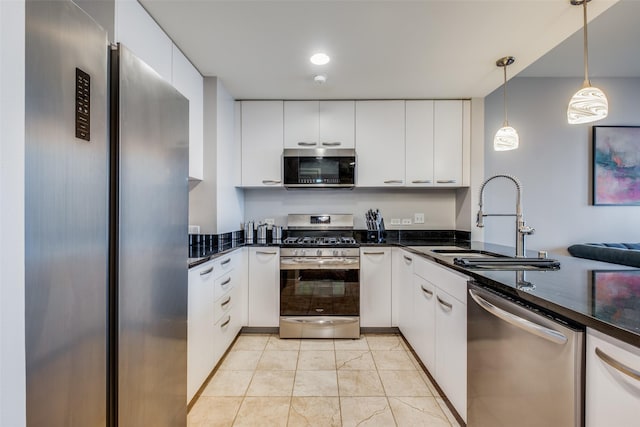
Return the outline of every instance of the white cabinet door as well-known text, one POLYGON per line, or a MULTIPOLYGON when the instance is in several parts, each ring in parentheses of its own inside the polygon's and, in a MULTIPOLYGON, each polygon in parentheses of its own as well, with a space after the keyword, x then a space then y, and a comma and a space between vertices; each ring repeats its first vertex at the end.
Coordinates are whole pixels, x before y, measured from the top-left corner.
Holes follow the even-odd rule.
POLYGON ((357 178, 356 185, 360 187, 382 187, 403 186, 405 181, 405 101, 356 101, 356 145, 357 153, 356 168, 357 178))
POLYGON ((629 370, 640 372, 640 349, 591 329, 587 329, 586 354, 586 370, 585 423, 586 427, 617 426, 638 426, 638 408, 640 408, 640 380, 634 378, 629 370), (623 371, 616 369, 615 364, 623 371), (595 352, 598 348, 600 356, 595 352))
POLYGON ((436 287, 431 283, 417 275, 414 274, 412 299, 414 303, 414 315, 410 329, 412 332, 412 341, 409 341, 422 362, 433 376, 436 372, 435 368, 436 328, 436 287))
POLYGON ((171 40, 139 3, 135 0, 117 0, 115 4, 115 41, 121 43, 152 68, 163 78, 168 82, 172 82, 172 56, 173 44, 171 40))
POLYGON ((242 101, 241 113, 242 173, 242 187, 282 186, 281 162, 283 147, 283 101, 242 101))
POLYGON ((173 44, 172 81, 173 86, 185 96, 189 101, 189 179, 203 180, 203 78, 195 68, 176 46, 173 44))
POLYGON ((406 185, 413 187, 429 187, 434 185, 434 101, 430 100, 417 100, 413 101, 406 101, 406 185))
POLYGON ((434 101, 434 157, 435 161, 434 170, 434 179, 437 186, 448 186, 457 187, 463 185, 463 172, 462 168, 463 164, 463 101, 457 100, 442 100, 440 101, 434 101))
POLYGON ((319 140, 320 148, 355 148, 355 101, 319 101, 319 140))
POLYGON ((415 255, 398 248, 392 248, 392 326, 397 326, 405 337, 409 342, 411 333, 410 326, 412 324, 413 312, 413 267, 415 255))
POLYGON ((284 101, 284 148, 319 148, 319 101, 284 101))
POLYGON ((202 265, 189 270, 188 279, 188 325, 187 348, 187 365, 188 370, 187 381, 187 401, 190 401, 208 376, 215 364, 214 355, 214 343, 212 333, 214 322, 214 261, 210 261, 202 265))
POLYGON ((360 248, 360 322, 362 327, 391 327, 391 248, 370 247, 370 248, 360 248))
POLYGON ((466 321, 467 317, 466 305, 444 291, 436 283, 436 320, 435 371, 435 379, 462 418, 466 421, 467 381, 467 363, 466 321))
POLYGON ((249 300, 248 325, 256 327, 277 327, 279 323, 279 248, 275 247, 251 247, 249 250, 249 300))

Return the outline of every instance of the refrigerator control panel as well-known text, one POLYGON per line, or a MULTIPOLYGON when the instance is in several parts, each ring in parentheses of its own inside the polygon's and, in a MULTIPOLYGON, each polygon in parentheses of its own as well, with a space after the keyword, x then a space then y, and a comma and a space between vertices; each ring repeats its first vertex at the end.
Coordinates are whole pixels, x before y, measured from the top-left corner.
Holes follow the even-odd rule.
POLYGON ((90 141, 90 75, 78 68, 76 68, 76 91, 75 126, 75 133, 77 138, 87 141, 90 141))

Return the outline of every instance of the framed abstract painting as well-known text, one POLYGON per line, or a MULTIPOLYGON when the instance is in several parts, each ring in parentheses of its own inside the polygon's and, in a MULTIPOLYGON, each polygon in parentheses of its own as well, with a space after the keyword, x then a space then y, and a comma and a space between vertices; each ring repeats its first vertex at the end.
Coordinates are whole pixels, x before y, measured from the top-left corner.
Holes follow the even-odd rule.
POLYGON ((593 126, 593 205, 640 205, 640 127, 628 126, 617 127, 613 126, 593 126))

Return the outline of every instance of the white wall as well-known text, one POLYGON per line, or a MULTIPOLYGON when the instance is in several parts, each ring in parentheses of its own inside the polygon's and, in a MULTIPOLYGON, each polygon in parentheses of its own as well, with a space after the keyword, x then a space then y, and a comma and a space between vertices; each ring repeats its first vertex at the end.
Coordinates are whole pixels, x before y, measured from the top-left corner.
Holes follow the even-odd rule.
POLYGON ((25 25, 24 0, 1 0, 0 5, 0 426, 17 427, 26 425, 26 415, 24 295, 24 127, 25 25))
POLYGON ((243 220, 244 204, 243 190, 234 187, 240 183, 240 145, 236 140, 236 116, 235 101, 217 77, 205 77, 204 82, 204 117, 203 180, 199 182, 190 181, 189 204, 189 225, 200 225, 201 234, 224 233, 240 229, 240 225, 243 220))
POLYGON ((241 148, 236 131, 236 116, 237 112, 235 100, 228 92, 219 79, 217 79, 217 104, 218 108, 217 115, 217 159, 216 163, 217 183, 217 226, 216 230, 217 234, 240 230, 244 215, 244 193, 242 189, 235 187, 241 184, 241 148))
POLYGON ((388 229, 432 229, 453 230, 456 226, 456 192, 452 189, 429 190, 371 189, 337 190, 297 190, 271 189, 245 189, 245 220, 263 220, 267 218, 274 218, 277 225, 286 225, 286 217, 288 213, 354 213, 355 227, 359 229, 366 229, 364 217, 366 211, 371 208, 380 210, 385 220, 385 224, 388 229), (425 224, 390 226, 391 218, 413 218, 413 213, 425 213, 425 224))
MULTIPOLYGON (((569 99, 582 83, 581 78, 513 78, 509 83, 508 111, 510 124, 518 130, 520 137, 520 149, 497 153, 492 149, 493 134, 502 125, 503 117, 502 88, 485 97, 485 177, 501 173, 513 174, 521 180, 524 191, 523 198, 525 219, 537 232, 526 239, 529 249, 541 249, 566 253, 566 248, 572 244, 583 242, 640 242, 640 206, 590 206, 591 182, 591 125, 567 125, 566 108, 569 99)), ((592 82, 607 94, 610 107, 609 117, 593 125, 640 125, 640 78, 612 79, 596 78, 592 82)), ((512 212, 515 205, 515 193, 504 179, 487 185, 485 212, 512 212)), ((486 218, 485 241, 511 245, 515 244, 515 226, 512 218, 486 218)))

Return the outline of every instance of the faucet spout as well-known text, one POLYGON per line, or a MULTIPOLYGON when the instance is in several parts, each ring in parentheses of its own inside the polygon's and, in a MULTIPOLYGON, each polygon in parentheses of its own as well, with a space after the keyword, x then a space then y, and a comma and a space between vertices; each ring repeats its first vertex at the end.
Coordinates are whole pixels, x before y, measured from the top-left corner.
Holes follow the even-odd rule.
POLYGON ((525 236, 533 234, 534 229, 525 225, 522 209, 522 186, 519 180, 514 176, 506 174, 497 174, 485 180, 480 188, 479 203, 479 209, 477 215, 476 225, 480 228, 484 227, 484 217, 491 216, 515 216, 516 222, 516 257, 525 257, 525 236), (516 186, 516 205, 514 214, 494 214, 484 213, 483 209, 485 188, 489 182, 498 178, 504 178, 509 180, 516 186))

